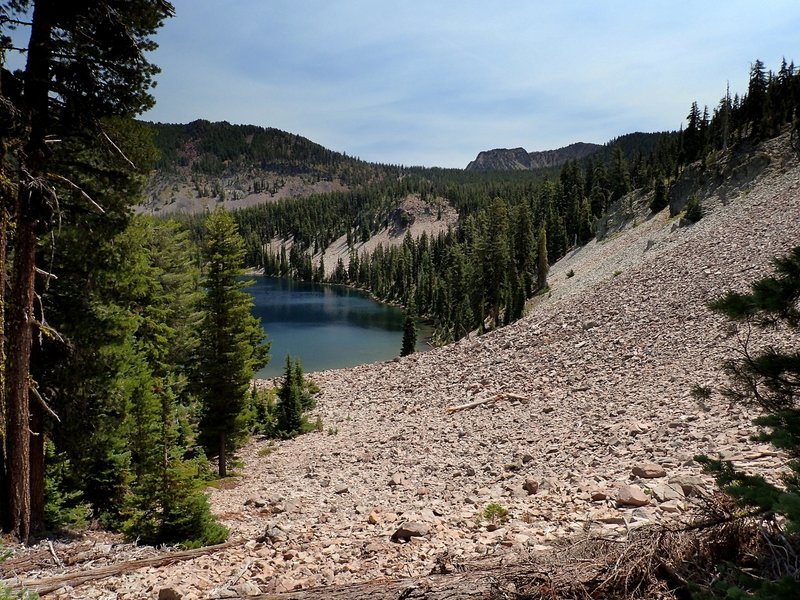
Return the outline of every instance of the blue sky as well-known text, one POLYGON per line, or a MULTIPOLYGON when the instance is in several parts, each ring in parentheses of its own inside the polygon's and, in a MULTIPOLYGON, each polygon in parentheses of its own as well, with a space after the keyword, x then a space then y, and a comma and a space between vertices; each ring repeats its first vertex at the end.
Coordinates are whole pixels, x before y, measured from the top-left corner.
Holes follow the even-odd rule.
POLYGON ((627 132, 678 129, 693 100, 713 107, 724 94, 727 81, 734 92, 745 90, 749 65, 757 58, 776 69, 783 55, 800 63, 800 4, 797 0, 743 1, 542 1, 405 0, 173 0, 177 13, 156 36, 160 46, 151 59, 163 69, 154 92, 158 103, 144 118, 163 122, 186 122, 200 118, 275 127, 302 135, 332 149, 368 160, 394 164, 463 167, 482 149, 523 146, 530 151, 555 148, 577 141, 602 143, 627 132))

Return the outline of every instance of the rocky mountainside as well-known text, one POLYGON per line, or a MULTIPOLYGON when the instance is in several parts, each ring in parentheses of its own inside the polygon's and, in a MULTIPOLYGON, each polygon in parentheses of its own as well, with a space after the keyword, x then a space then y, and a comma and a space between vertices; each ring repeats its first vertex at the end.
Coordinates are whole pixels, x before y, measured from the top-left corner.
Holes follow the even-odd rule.
POLYGON ((139 563, 114 576, 96 569, 153 549, 135 549, 106 540, 84 542, 81 559, 55 566, 53 556, 72 556, 77 541, 29 550, 25 584, 51 590, 50 598, 238 598, 293 590, 374 581, 357 589, 381 592, 392 581, 408 577, 432 587, 443 579, 427 577, 432 571, 462 573, 475 561, 491 558, 508 565, 533 553, 548 553, 558 541, 579 534, 621 538, 645 524, 681 524, 694 517, 714 485, 692 458, 700 453, 732 460, 738 466, 774 479, 784 461, 773 448, 751 442, 753 412, 724 400, 718 390, 725 381, 719 362, 735 353, 740 341, 705 305, 727 289, 744 290, 751 281, 769 272, 772 260, 800 242, 800 164, 783 137, 760 146, 757 176, 740 179, 725 172, 703 200, 707 215, 694 225, 682 226, 668 211, 646 215, 647 196, 632 198, 629 219, 612 227, 604 238, 574 251, 550 269, 551 293, 536 299, 525 318, 503 329, 441 348, 387 362, 311 375, 323 390, 316 412, 324 431, 283 442, 256 440, 242 451, 238 478, 224 489, 210 490, 213 509, 231 529, 234 543, 200 557, 159 560, 160 567, 139 563), (690 394, 696 384, 717 390, 703 402, 690 394), (95 573, 95 581, 62 583, 79 572, 95 573))
POLYGON ((476 158, 467 165, 466 170, 477 171, 506 170, 532 170, 550 167, 557 167, 572 159, 581 159, 601 149, 602 145, 581 142, 577 142, 555 150, 528 152, 524 148, 506 149, 497 149, 480 152, 476 158))

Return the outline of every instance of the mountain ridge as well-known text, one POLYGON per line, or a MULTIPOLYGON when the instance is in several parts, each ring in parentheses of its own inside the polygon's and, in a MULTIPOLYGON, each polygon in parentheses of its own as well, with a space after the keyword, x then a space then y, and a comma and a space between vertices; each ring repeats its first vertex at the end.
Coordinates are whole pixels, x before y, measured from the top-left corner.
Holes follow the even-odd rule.
POLYGON ((602 149, 603 145, 584 142, 576 142, 566 146, 551 150, 529 152, 522 147, 511 149, 501 148, 479 152, 476 158, 467 165, 465 170, 472 171, 513 170, 532 170, 560 166, 569 160, 584 158, 602 149))

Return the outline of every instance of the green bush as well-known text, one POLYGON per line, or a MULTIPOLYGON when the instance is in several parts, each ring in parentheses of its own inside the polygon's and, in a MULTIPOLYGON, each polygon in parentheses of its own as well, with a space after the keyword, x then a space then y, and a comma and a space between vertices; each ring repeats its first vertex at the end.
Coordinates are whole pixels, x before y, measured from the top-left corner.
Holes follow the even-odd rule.
POLYGON ((493 524, 502 524, 508 521, 508 509, 497 503, 490 503, 482 510, 482 518, 487 521, 493 524))
POLYGON ((697 196, 693 196, 686 204, 684 218, 694 224, 704 217, 704 210, 701 202, 697 196))

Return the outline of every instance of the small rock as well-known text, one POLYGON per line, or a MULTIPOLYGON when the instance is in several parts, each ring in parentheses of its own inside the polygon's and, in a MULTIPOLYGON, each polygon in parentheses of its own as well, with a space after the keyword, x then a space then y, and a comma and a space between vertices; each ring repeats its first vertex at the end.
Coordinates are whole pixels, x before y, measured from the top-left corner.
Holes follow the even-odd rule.
POLYGON ((535 495, 538 491, 539 485, 539 481, 531 479, 527 479, 523 485, 523 489, 530 495, 535 495))
POLYGON ((651 499, 638 486, 632 485, 620 487, 617 497, 617 503, 622 506, 632 506, 636 507, 649 505, 651 499))
POLYGON ((660 465, 653 463, 644 463, 639 465, 634 466, 632 470, 632 474, 637 477, 649 479, 652 478, 666 477, 666 471, 660 465))
POLYGON ((391 536, 391 540, 395 542, 402 541, 409 541, 413 537, 421 537, 427 535, 430 529, 429 525, 425 523, 412 521, 409 521, 402 524, 391 536))
POLYGON ((679 502, 675 500, 669 500, 671 501, 664 502, 659 505, 660 509, 665 512, 675 514, 682 512, 682 510, 679 502))
POLYGON ((680 486, 685 496, 690 497, 698 495, 700 490, 704 487, 704 482, 701 477, 694 475, 681 475, 670 478, 669 482, 672 484, 676 484, 680 486))
POLYGON ((173 588, 162 588, 158 594, 158 600, 181 600, 182 596, 180 593, 173 588))
POLYGON ((405 480, 404 476, 400 473, 394 473, 391 478, 388 484, 391 487, 397 487, 402 486, 405 480))
POLYGON ((341 495, 342 495, 349 492, 349 489, 347 485, 343 485, 336 487, 334 490, 334 494, 341 495))
POLYGON ((653 495, 659 502, 663 502, 673 500, 684 500, 685 495, 681 486, 675 483, 659 484, 661 483, 655 483, 650 485, 653 495))
POLYGON ((592 501, 601 501, 605 500, 609 497, 606 492, 602 490, 592 490, 590 493, 590 497, 592 501))
POLYGON ((244 504, 246 506, 252 506, 255 508, 264 508, 268 503, 264 500, 259 498, 251 497, 246 500, 244 504))
POLYGON ((301 586, 301 584, 293 578, 288 576, 284 576, 279 579, 278 580, 275 587, 275 593, 285 593, 290 592, 301 586))
POLYGON ((264 542, 282 542, 288 540, 288 534, 285 530, 278 526, 272 525, 273 526, 268 526, 264 533, 257 541, 264 542))
POLYGON ((233 589, 240 595, 238 596, 247 597, 257 596, 261 595, 261 590, 257 584, 248 581, 237 585, 233 589))
POLYGON ((379 513, 375 510, 373 510, 369 515, 367 519, 368 523, 373 525, 377 525, 381 522, 381 518, 379 513))

